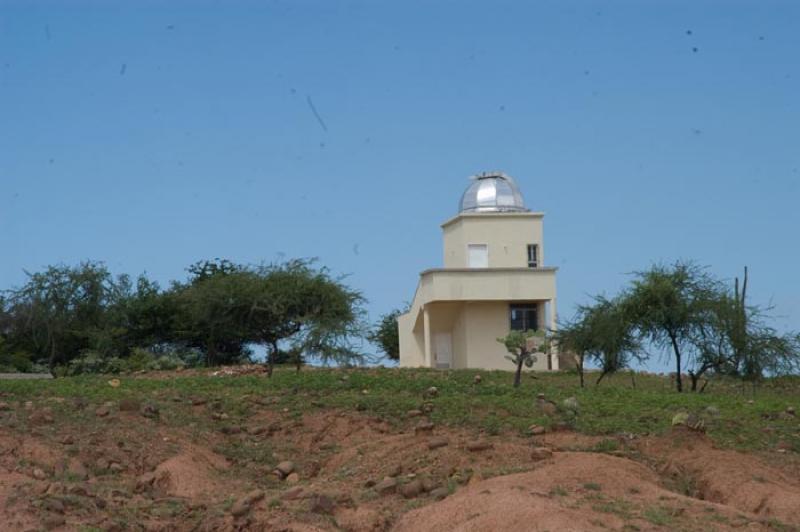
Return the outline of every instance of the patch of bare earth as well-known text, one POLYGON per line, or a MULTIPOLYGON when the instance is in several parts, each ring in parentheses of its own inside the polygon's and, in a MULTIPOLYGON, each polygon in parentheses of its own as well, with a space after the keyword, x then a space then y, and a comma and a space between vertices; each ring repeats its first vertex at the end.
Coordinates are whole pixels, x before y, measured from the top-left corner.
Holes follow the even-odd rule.
POLYGON ((434 425, 421 415, 395 424, 358 413, 319 408, 301 412, 279 408, 270 398, 252 398, 252 406, 243 417, 209 401, 187 398, 161 402, 162 415, 180 411, 181 426, 112 405, 109 413, 95 416, 96 405, 86 406, 81 417, 29 424, 38 405, 26 411, 16 402, 0 434, 0 522, 9 530, 72 530, 89 527, 105 530, 199 531, 278 530, 301 532, 341 530, 350 531, 528 530, 673 529, 694 530, 765 529, 778 523, 800 528, 800 483, 795 475, 748 454, 716 449, 704 435, 681 431, 663 437, 634 440, 620 439, 613 455, 589 452, 606 438, 557 431, 527 439, 516 435, 489 436, 472 430, 434 425))

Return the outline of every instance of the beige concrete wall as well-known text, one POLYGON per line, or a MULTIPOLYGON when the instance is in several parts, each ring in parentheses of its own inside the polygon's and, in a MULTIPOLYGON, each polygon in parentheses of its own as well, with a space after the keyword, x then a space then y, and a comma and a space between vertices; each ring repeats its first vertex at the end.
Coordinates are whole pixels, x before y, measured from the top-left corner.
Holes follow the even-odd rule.
MULTIPOLYGON (((508 353, 504 345, 497 341, 497 338, 505 336, 510 330, 509 302, 474 302, 464 305, 467 354, 467 367, 471 368, 509 370, 515 370, 514 364, 505 358, 508 353)), ((537 370, 547 370, 547 361, 545 357, 540 357, 532 369, 537 370)))
POLYGON ((424 302, 438 301, 497 300, 511 301, 516 300, 547 300, 556 296, 555 269, 540 269, 520 268, 511 270, 503 269, 498 270, 484 269, 440 270, 430 270, 423 272, 417 294, 424 302))
POLYGON ((418 321, 423 321, 418 317, 422 309, 416 308, 409 312, 398 317, 398 324, 400 357, 399 364, 402 367, 420 367, 424 366, 424 338, 421 324, 416 326, 418 321))
POLYGON ((527 244, 539 244, 539 266, 544 265, 543 228, 543 213, 473 213, 459 215, 442 225, 443 233, 444 268, 468 268, 467 253, 467 244, 488 244, 488 268, 499 268, 527 267, 527 244))

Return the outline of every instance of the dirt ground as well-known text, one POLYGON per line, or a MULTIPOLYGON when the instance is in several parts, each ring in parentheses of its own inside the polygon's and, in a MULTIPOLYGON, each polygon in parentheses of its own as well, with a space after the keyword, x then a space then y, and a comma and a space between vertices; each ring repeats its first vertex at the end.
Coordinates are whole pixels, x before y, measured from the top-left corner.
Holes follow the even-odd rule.
MULTIPOLYGON (((108 414, 98 409, 99 424, 91 426, 55 424, 46 406, 10 402, 0 414, 7 417, 0 436, 0 530, 139 530, 394 531, 643 530, 800 530, 800 479, 796 457, 790 454, 759 456, 717 449, 705 435, 683 429, 661 437, 593 437, 566 431, 530 436, 479 434, 472 430, 433 426, 421 415, 396 425, 358 413, 324 409, 311 412, 287 412, 265 403, 242 425, 204 433, 167 425, 121 405, 107 405, 108 414)), ((191 409, 196 416, 217 416, 211 405, 199 400, 191 409)))

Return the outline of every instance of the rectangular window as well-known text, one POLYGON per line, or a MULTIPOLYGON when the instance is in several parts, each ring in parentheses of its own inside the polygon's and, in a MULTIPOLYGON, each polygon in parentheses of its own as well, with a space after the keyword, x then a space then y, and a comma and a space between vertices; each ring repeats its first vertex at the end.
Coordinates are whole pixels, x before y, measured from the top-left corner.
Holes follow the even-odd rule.
POLYGON ((510 305, 510 329, 523 331, 530 330, 538 330, 538 320, 537 305, 532 303, 527 304, 514 304, 510 305))
POLYGON ((529 244, 527 247, 528 267, 534 268, 538 267, 539 263, 538 258, 538 244, 529 244))
POLYGON ((468 264, 469 268, 488 268, 488 246, 485 244, 468 244, 468 264))

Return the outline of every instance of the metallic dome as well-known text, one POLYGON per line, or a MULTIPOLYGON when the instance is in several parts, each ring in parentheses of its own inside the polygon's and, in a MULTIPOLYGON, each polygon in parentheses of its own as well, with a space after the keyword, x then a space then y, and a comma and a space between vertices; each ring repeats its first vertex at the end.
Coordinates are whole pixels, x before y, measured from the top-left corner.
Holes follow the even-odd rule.
POLYGON ((471 177, 472 182, 464 192, 460 202, 460 212, 526 212, 522 195, 513 178, 501 172, 485 172, 471 177))

